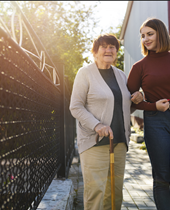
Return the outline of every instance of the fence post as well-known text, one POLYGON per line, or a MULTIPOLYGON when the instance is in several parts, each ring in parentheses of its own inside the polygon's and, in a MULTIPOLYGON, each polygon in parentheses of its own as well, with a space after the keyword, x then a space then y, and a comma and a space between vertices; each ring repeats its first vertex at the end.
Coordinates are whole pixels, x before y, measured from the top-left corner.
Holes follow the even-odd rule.
POLYGON ((61 96, 60 119, 60 142, 61 148, 60 152, 61 154, 61 158, 60 163, 61 161, 61 167, 57 174, 57 177, 66 177, 66 158, 65 143, 66 139, 65 141, 65 90, 64 73, 64 64, 62 63, 58 63, 57 66, 60 76, 60 84, 61 96))

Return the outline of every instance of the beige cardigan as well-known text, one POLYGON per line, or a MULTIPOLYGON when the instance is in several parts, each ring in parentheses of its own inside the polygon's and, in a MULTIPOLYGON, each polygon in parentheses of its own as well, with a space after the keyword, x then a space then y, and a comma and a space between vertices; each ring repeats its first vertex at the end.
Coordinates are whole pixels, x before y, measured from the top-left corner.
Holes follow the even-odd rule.
MULTIPOLYGON (((71 115, 78 120, 77 131, 77 141, 79 154, 86 150, 90 148, 96 144, 95 140, 96 134, 94 130, 95 126, 99 123, 105 124, 110 126, 113 116, 114 104, 114 97, 112 92, 110 88, 106 83, 102 77, 95 63, 93 63, 81 68, 80 68, 75 78, 73 89, 71 97, 70 107, 71 115)), ((127 79, 124 72, 112 66, 113 70, 121 91, 122 95, 122 106, 124 121, 126 141, 128 146, 130 134, 130 105, 131 107, 130 93, 127 88, 126 83, 127 83, 127 79)), ((98 139, 100 140, 103 138, 101 137, 98 139)))

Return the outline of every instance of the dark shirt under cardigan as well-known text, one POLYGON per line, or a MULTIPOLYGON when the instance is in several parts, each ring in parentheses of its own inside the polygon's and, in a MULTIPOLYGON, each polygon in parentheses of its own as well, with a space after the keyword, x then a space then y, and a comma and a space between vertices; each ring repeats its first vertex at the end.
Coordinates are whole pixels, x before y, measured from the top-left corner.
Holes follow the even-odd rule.
MULTIPOLYGON (((122 94, 113 71, 112 67, 109 68, 111 69, 99 69, 99 71, 101 75, 107 84, 110 88, 114 96, 114 108, 112 121, 110 126, 113 132, 114 138, 113 140, 114 144, 120 143, 124 142, 127 146, 125 135, 125 132, 123 116, 122 105, 122 94)), ((107 137, 103 137, 101 141, 99 141, 99 143, 94 146, 97 146, 105 145, 109 144, 109 138, 107 137)))

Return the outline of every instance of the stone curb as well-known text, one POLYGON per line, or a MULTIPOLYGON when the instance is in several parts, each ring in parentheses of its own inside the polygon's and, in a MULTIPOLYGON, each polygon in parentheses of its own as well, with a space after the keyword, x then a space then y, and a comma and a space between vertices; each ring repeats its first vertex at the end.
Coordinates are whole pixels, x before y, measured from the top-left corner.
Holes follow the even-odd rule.
POLYGON ((73 194, 73 185, 72 180, 68 179, 63 180, 55 179, 54 179, 50 185, 48 189, 40 203, 37 209, 38 210, 72 210, 73 206, 73 199, 74 201, 73 194))

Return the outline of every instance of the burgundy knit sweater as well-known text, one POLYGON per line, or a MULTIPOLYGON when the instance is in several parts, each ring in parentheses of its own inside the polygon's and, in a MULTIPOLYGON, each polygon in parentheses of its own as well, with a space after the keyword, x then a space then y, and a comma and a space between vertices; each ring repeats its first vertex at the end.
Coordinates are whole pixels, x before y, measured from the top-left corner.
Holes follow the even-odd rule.
POLYGON ((131 94, 140 89, 140 86, 143 90, 145 95, 146 101, 144 101, 138 104, 133 104, 132 106, 137 109, 151 111, 157 110, 156 107, 156 101, 157 101, 161 99, 170 99, 170 52, 165 52, 157 53, 153 51, 150 51, 149 55, 134 64, 129 74, 127 85, 129 90, 131 94))

